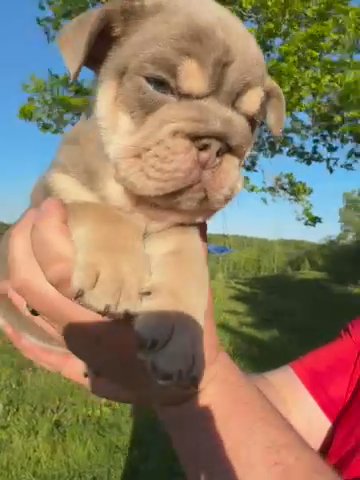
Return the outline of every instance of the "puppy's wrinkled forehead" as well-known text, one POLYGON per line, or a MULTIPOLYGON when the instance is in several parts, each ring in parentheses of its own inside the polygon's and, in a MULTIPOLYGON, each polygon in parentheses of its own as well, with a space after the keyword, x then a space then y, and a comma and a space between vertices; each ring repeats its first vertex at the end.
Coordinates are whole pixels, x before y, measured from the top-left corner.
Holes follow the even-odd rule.
POLYGON ((113 50, 108 62, 109 68, 117 69, 121 72, 129 68, 135 73, 163 75, 175 81, 179 93, 193 97, 204 97, 217 91, 229 95, 234 88, 262 85, 267 74, 263 56, 255 40, 242 24, 227 11, 215 3, 202 0, 197 3, 186 1, 173 0, 160 2, 153 1, 133 16, 138 15, 133 25, 137 28, 129 28, 129 33, 121 39, 113 50))
POLYGON ((277 136, 281 134, 285 120, 285 100, 281 89, 268 75, 263 55, 255 39, 238 18, 213 0, 123 0, 106 3, 103 7, 82 14, 64 27, 59 38, 59 45, 72 78, 76 79, 84 65, 99 75, 99 85, 112 84, 121 87, 126 98, 133 97, 138 99, 137 107, 129 105, 129 111, 132 117, 155 112, 155 97, 148 96, 139 82, 141 78, 147 80, 151 77, 151 85, 157 79, 168 84, 178 99, 199 99, 211 97, 222 105, 252 119, 265 115, 267 124, 273 134, 277 136))

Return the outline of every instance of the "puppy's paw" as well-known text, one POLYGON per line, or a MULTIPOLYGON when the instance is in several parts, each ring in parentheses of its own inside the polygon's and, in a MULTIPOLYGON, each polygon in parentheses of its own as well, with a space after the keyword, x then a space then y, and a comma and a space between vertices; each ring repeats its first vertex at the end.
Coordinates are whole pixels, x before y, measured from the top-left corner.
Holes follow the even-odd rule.
POLYGON ((87 248, 87 255, 79 254, 76 262, 72 278, 72 287, 74 292, 76 292, 75 299, 81 304, 103 315, 114 315, 125 310, 134 310, 139 302, 139 294, 141 287, 142 278, 135 266, 131 268, 131 261, 121 252, 103 249, 91 252, 87 248))
POLYGON ((69 223, 75 248, 75 259, 72 280, 72 287, 77 301, 93 310, 103 314, 114 314, 127 310, 135 310, 140 299, 140 293, 144 280, 146 264, 142 240, 142 230, 129 218, 122 215, 115 209, 106 205, 87 203, 74 203, 68 205, 69 223))
POLYGON ((180 312, 157 311, 141 313, 135 316, 134 328, 138 338, 141 358, 146 361, 151 373, 159 384, 181 386, 187 388, 196 388, 201 380, 204 368, 203 337, 203 331, 200 325, 190 316, 180 312))

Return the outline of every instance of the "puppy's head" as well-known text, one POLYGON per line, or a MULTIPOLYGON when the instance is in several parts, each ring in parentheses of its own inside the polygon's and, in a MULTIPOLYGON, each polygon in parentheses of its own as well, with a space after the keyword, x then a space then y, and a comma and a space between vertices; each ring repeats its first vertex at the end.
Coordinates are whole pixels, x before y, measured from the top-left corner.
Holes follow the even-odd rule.
POLYGON ((84 13, 67 25, 60 35, 59 44, 72 77, 76 78, 84 65, 98 74, 98 87, 95 111, 107 155, 114 166, 116 180, 131 194, 157 207, 193 214, 196 219, 205 219, 224 206, 242 187, 240 168, 253 143, 257 127, 264 119, 274 135, 280 135, 285 121, 285 102, 280 88, 268 75, 263 56, 254 38, 237 18, 224 8, 210 0, 123 0, 109 3, 99 9, 84 13))

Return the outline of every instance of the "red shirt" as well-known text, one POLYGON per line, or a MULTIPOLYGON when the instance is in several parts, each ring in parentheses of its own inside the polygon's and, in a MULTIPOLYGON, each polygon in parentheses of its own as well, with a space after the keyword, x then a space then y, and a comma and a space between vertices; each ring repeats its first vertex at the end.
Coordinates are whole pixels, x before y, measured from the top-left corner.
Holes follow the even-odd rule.
POLYGON ((332 428, 329 436, 322 447, 322 453, 327 460, 340 474, 344 480, 360 480, 360 317, 348 325, 335 341, 308 354, 291 364, 294 371, 332 423, 332 428))

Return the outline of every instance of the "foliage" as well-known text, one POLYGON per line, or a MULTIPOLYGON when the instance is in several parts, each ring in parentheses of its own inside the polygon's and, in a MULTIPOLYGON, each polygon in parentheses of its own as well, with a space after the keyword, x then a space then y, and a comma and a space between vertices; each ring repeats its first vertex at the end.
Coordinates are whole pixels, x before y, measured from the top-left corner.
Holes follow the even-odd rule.
POLYGON ((307 226, 314 226, 317 224, 322 222, 321 218, 313 213, 312 206, 309 198, 313 192, 312 188, 308 186, 305 182, 297 180, 293 173, 282 173, 274 177, 272 184, 269 184, 264 181, 261 186, 256 186, 250 183, 249 177, 246 177, 245 185, 248 191, 259 193, 263 195, 262 199, 264 203, 268 204, 268 198, 275 200, 279 198, 287 199, 291 203, 303 207, 297 215, 297 219, 302 222, 307 226))
POLYGON ((244 278, 281 273, 286 271, 287 267, 292 259, 297 258, 315 246, 316 245, 309 242, 292 240, 271 240, 256 238, 239 236, 209 235, 209 242, 213 244, 225 245, 231 247, 234 253, 223 257, 209 256, 210 273, 214 278, 218 277, 230 279, 235 279, 240 276, 244 278))
POLYGON ((325 248, 323 253, 324 261, 324 269, 331 278, 338 283, 347 284, 360 285, 360 240, 352 243, 342 244, 331 243, 325 248))
MULTIPOLYGON (((261 193, 266 199, 280 196, 288 199, 301 207, 299 218, 309 225, 315 225, 322 220, 313 213, 309 198, 313 190, 286 171, 271 182, 256 186, 250 183, 251 173, 260 171, 266 159, 282 153, 297 162, 310 166, 316 163, 324 164, 331 174, 338 168, 350 170, 358 168, 360 153, 356 145, 360 138, 360 98, 359 49, 360 9, 349 0, 295 0, 291 2, 280 0, 222 0, 223 4, 234 11, 254 33, 265 54, 271 74, 283 88, 288 103, 288 121, 283 140, 279 142, 274 141, 265 128, 259 138, 255 151, 247 163, 248 176, 247 187, 250 191, 261 193)), ((66 76, 49 74, 49 79, 42 81, 35 77, 25 87, 30 96, 28 102, 20 111, 20 118, 37 123, 42 132, 61 133, 68 124, 73 124, 86 107, 89 85, 80 82, 72 86, 66 76)), ((48 40, 52 41, 63 23, 88 8, 97 6, 107 0, 39 0, 40 17, 36 20, 45 33, 48 40)))
POLYGON ((63 130, 66 125, 74 125, 79 119, 82 113, 86 112, 89 106, 91 93, 91 87, 86 83, 78 81, 71 82, 67 74, 59 75, 54 73, 49 70, 47 80, 41 79, 32 74, 29 84, 24 84, 23 88, 25 92, 29 94, 26 104, 21 107, 19 114, 23 120, 36 123, 41 131, 52 133, 58 133, 63 130))
POLYGON ((343 208, 341 208, 339 213, 339 217, 341 228, 340 240, 348 242, 355 241, 360 241, 360 189, 345 193, 343 196, 343 208))
POLYGON ((327 276, 340 284, 349 284, 356 285, 360 283, 360 241, 348 243, 340 243, 333 240, 320 245, 313 247, 293 258, 289 263, 290 271, 295 272, 304 270, 304 265, 307 265, 307 270, 326 272, 327 276))
POLYGON ((340 222, 341 226, 341 232, 337 239, 329 239, 321 245, 314 246, 302 252, 297 256, 290 260, 289 265, 291 271, 303 271, 305 265, 307 270, 312 270, 326 272, 327 275, 335 281, 342 284, 351 284, 355 285, 360 284, 360 190, 355 190, 344 194, 344 205, 339 211, 340 222))
POLYGON ((36 18, 38 24, 43 30, 49 41, 53 41, 56 34, 66 20, 70 20, 81 13, 90 8, 93 8, 106 2, 106 0, 39 0, 38 6, 42 16, 36 18))

